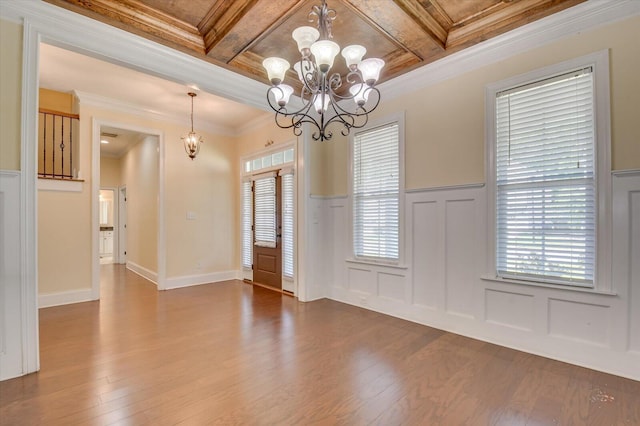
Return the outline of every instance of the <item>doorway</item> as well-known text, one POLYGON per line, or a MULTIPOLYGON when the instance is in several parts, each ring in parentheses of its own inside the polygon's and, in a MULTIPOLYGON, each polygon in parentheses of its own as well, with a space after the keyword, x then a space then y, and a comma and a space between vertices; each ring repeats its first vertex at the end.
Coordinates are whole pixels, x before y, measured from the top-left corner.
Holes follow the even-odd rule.
POLYGON ((297 287, 295 246, 296 242, 296 186, 294 177, 296 162, 294 141, 255 154, 251 157, 242 160, 242 177, 241 242, 242 276, 245 281, 260 285, 290 294, 295 296, 297 287))
POLYGON ((99 256, 101 265, 115 263, 117 263, 116 250, 118 246, 118 201, 116 188, 106 188, 102 187, 99 192, 99 256))

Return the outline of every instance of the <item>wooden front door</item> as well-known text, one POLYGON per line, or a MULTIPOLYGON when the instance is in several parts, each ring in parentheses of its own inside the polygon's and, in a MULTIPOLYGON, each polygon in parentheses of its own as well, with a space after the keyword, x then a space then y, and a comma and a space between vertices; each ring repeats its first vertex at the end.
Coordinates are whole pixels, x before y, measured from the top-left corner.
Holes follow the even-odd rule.
POLYGON ((254 200, 253 205, 254 241, 253 278, 254 282, 278 289, 282 289, 282 274, 281 235, 282 231, 281 224, 281 177, 275 174, 255 179, 253 192, 254 200))

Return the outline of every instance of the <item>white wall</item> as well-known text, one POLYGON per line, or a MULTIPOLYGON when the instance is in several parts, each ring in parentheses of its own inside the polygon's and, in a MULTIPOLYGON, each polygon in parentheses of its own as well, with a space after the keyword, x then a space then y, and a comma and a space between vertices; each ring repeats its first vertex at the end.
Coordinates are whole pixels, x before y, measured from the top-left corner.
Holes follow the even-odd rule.
POLYGON ((487 222, 486 189, 482 184, 454 189, 438 189, 407 192, 405 203, 405 261, 403 267, 388 267, 348 261, 350 254, 349 197, 327 198, 323 202, 319 234, 327 236, 323 258, 317 266, 331 272, 322 275, 330 283, 327 292, 330 298, 460 334, 560 360, 640 380, 640 224, 640 172, 624 174, 614 178, 614 242, 613 295, 553 287, 545 287, 489 281, 481 278, 486 272, 487 222))

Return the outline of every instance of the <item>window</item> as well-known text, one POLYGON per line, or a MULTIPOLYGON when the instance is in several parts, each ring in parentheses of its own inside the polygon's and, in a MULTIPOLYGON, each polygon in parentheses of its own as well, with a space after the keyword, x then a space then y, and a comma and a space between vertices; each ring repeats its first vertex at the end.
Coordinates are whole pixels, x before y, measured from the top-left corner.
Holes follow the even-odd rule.
MULTIPOLYGON (((608 170, 608 164, 599 159, 596 105, 595 65, 592 60, 585 63, 578 61, 573 66, 551 73, 521 82, 515 81, 509 86, 495 87, 488 92, 493 100, 491 141, 493 146, 492 199, 495 224, 494 256, 496 276, 501 278, 588 287, 594 287, 597 275, 598 235, 599 222, 607 213, 598 211, 599 181, 608 170)), ((608 145, 608 137, 600 143, 608 145)))
POLYGON ((253 262, 253 254, 252 250, 253 240, 252 226, 253 200, 252 183, 249 179, 242 182, 242 260, 242 264, 243 268, 251 269, 253 262))
POLYGON ((285 277, 293 278, 294 270, 293 266, 294 246, 293 248, 294 240, 294 177, 293 170, 289 170, 282 173, 282 235, 282 247, 283 265, 282 272, 285 277))
POLYGON ((353 225, 353 249, 355 258, 396 262, 400 261, 400 214, 401 192, 403 184, 401 177, 401 122, 398 120, 375 127, 371 127, 357 133, 352 138, 352 203, 353 225))
POLYGON ((255 203, 254 218, 255 216, 255 245, 266 247, 276 247, 276 176, 270 176, 258 179, 254 181, 255 203))

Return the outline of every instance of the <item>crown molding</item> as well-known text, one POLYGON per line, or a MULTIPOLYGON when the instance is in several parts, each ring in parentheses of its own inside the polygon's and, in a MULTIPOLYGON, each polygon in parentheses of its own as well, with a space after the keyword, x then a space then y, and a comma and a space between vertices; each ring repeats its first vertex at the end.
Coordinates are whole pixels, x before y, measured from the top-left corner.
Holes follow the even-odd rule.
MULTIPOLYGON (((190 126, 190 120, 183 118, 179 118, 170 114, 153 110, 140 105, 133 104, 91 93, 74 90, 74 94, 78 99, 81 105, 87 105, 110 110, 114 110, 139 117, 162 122, 167 122, 188 127, 190 126)), ((220 134, 228 136, 237 136, 238 132, 231 127, 218 125, 214 123, 208 122, 205 124, 197 126, 200 131, 206 131, 215 134, 220 134)))
POLYGON ((53 5, 41 1, 3 0, 0 4, 0 17, 15 21, 28 22, 31 29, 35 30, 42 41, 63 48, 118 64, 125 64, 139 71, 190 86, 195 85, 201 90, 266 111, 268 107, 264 96, 269 86, 246 77, 219 66, 120 29, 53 5))
POLYGON ((590 0, 518 28, 448 56, 390 80, 377 86, 386 101, 461 75, 468 72, 500 61, 532 49, 537 48, 572 35, 599 27, 640 14, 640 0, 590 0))

